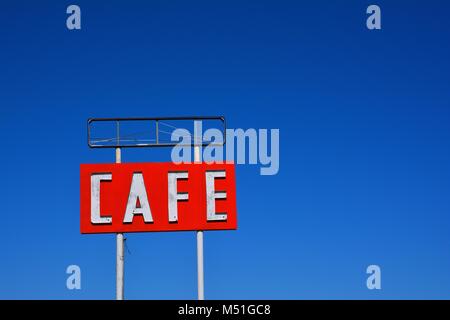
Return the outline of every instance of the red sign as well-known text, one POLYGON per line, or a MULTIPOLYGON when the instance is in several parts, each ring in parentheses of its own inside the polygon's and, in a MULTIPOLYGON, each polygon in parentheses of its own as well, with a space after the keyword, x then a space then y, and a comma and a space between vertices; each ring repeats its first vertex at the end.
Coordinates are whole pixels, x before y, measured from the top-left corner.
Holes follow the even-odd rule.
POLYGON ((221 164, 209 164, 203 163, 193 164, 155 163, 125 163, 121 164, 81 164, 80 169, 80 203, 81 233, 120 233, 162 231, 201 230, 214 230, 237 229, 237 223, 234 164, 227 163, 221 164))

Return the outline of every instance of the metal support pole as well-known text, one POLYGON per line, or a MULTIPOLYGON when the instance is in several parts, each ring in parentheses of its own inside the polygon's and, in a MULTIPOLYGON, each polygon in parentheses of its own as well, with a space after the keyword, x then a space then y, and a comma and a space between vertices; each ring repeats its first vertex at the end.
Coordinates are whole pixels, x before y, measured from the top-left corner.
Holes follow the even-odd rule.
MULTIPOLYGON (((116 300, 124 300, 124 237, 123 233, 117 233, 116 236, 116 300)), ((121 163, 121 149, 116 147, 116 163, 121 163)))
POLYGON ((203 244, 203 231, 197 231, 197 262, 198 284, 198 300, 204 300, 204 265, 203 244))
MULTIPOLYGON (((204 300, 204 271, 203 236, 203 231, 199 230, 197 233, 196 237, 197 241, 197 266, 198 286, 198 300, 204 300)), ((200 160, 200 146, 195 144, 194 149, 194 162, 199 164, 200 160)))

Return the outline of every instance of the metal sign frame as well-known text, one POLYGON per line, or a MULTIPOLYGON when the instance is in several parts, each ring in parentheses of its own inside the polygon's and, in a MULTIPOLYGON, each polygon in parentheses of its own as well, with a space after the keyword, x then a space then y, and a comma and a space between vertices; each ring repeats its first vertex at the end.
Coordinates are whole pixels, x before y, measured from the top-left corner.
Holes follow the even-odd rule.
POLYGON ((226 121, 224 116, 181 116, 177 117, 143 117, 121 118, 91 118, 87 120, 87 143, 90 148, 129 148, 152 147, 159 147, 190 146, 194 145, 203 147, 210 146, 223 146, 226 142, 226 121), (223 126, 222 130, 223 142, 219 143, 215 142, 203 142, 200 144, 192 143, 194 144, 176 143, 177 142, 169 143, 165 142, 160 144, 159 139, 159 121, 170 121, 172 120, 178 121, 187 120, 197 121, 210 120, 218 120, 222 122, 223 126), (141 143, 132 145, 126 144, 120 144, 120 122, 128 122, 131 121, 155 121, 156 125, 156 143, 141 143), (111 140, 116 140, 116 144, 104 145, 93 144, 91 140, 91 125, 96 122, 116 122, 116 139, 112 138, 111 140))

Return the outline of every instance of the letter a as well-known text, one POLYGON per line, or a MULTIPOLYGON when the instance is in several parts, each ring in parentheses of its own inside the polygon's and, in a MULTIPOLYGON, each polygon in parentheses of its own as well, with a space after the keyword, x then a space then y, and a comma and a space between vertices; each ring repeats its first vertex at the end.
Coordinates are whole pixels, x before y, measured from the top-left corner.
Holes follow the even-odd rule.
POLYGON ((142 214, 145 222, 150 224, 153 220, 151 212, 146 190, 142 173, 133 173, 132 181, 128 199, 127 204, 126 210, 123 222, 126 223, 131 223, 133 219, 135 214, 142 214), (137 206, 137 201, 139 201, 140 207, 137 206))
POLYGON ((367 267, 366 273, 370 275, 367 280, 366 284, 368 289, 370 290, 377 289, 381 289, 381 270, 379 266, 377 265, 371 265, 367 267))
POLYGON ((69 265, 66 270, 66 273, 70 275, 67 279, 66 284, 67 289, 71 290, 76 289, 81 289, 81 270, 79 266, 75 265, 69 265))
POLYGON ((69 30, 73 30, 75 29, 80 30, 81 28, 81 11, 79 6, 75 5, 70 5, 69 7, 68 5, 66 12, 68 14, 72 14, 67 18, 66 23, 66 25, 69 30))
POLYGON ((381 10, 379 6, 375 5, 370 5, 367 9, 366 13, 371 15, 367 18, 366 25, 369 30, 380 29, 381 29, 381 10))

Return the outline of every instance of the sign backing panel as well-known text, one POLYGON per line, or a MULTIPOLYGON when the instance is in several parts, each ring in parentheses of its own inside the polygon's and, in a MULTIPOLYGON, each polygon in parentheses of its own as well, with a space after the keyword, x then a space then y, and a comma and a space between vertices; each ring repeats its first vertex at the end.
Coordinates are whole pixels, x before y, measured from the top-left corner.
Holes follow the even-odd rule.
MULTIPOLYGON (((235 177, 235 167, 233 163, 213 164, 200 163, 182 164, 168 163, 132 163, 110 164, 80 164, 80 231, 85 234, 92 233, 120 233, 166 231, 227 230, 237 229, 237 223, 235 177), (169 177, 171 173, 180 173, 188 178, 175 179, 176 197, 169 190, 169 177), (170 200, 172 203, 172 212, 176 205, 177 218, 169 217, 170 200), (141 214, 148 205, 147 214, 141 214), (136 190, 140 191, 141 197, 137 196, 136 190)), ((172 192, 174 187, 172 182, 172 192)))

